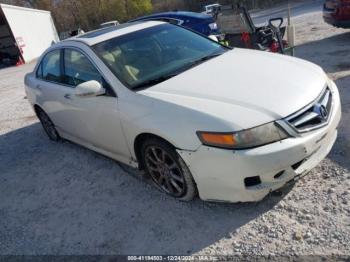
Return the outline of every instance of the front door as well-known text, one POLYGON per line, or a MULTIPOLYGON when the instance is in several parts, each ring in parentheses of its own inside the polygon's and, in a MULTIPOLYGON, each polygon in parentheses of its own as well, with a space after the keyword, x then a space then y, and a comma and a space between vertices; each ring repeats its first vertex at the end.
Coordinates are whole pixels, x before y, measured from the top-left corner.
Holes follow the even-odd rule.
POLYGON ((83 142, 117 155, 130 158, 130 153, 123 132, 119 116, 118 101, 114 92, 94 65, 79 49, 65 49, 61 51, 60 65, 61 82, 58 88, 51 88, 50 93, 50 97, 54 97, 55 102, 51 102, 49 115, 58 128, 70 137, 73 137, 83 142), (75 96, 75 87, 82 83, 91 80, 95 80, 101 83, 107 91, 105 95, 92 97, 81 97, 75 96))

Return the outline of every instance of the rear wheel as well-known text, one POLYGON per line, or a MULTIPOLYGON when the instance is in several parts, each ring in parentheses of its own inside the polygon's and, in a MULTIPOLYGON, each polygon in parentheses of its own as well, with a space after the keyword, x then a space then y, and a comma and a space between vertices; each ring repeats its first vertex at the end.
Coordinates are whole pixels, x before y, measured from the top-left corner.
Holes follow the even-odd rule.
POLYGON ((148 173, 157 187, 162 191, 180 200, 189 201, 195 197, 196 193, 196 186, 189 170, 185 163, 181 158, 173 147, 167 143, 159 139, 149 139, 142 145, 142 160, 147 173, 148 173))
POLYGON ((55 141, 59 141, 61 139, 55 127, 55 126, 49 117, 42 109, 38 109, 37 111, 37 115, 43 127, 43 128, 50 139, 51 140, 55 141))

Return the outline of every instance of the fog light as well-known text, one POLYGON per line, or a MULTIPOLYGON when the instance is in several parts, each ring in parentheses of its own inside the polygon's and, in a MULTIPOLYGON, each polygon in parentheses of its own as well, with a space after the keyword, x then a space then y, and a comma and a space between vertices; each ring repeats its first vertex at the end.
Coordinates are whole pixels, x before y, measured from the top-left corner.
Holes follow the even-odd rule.
POLYGON ((261 180, 259 176, 256 176, 252 177, 248 177, 244 179, 244 182, 246 187, 250 187, 255 186, 261 184, 261 180))

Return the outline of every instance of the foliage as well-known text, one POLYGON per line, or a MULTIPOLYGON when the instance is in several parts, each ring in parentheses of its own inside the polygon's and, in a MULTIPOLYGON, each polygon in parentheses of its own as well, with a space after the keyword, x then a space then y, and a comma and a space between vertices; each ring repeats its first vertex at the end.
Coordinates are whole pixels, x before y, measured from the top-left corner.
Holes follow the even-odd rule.
POLYGON ((153 11, 157 12, 169 10, 185 10, 200 11, 204 5, 218 2, 224 5, 231 5, 234 7, 238 4, 243 4, 249 9, 262 8, 271 6, 277 3, 285 2, 288 0, 0 0, 0 3, 4 3, 36 8, 51 11, 57 28, 59 32, 70 31, 80 28, 86 31, 96 29, 101 23, 114 20, 118 20, 120 22, 124 22, 136 17, 145 15, 153 11))
POLYGON ((4 3, 36 8, 51 11, 57 28, 59 32, 69 31, 80 28, 86 31, 98 28, 99 24, 109 21, 116 20, 123 22, 144 14, 150 13, 152 10, 152 4, 151 0, 0 0, 0 2, 4 3))

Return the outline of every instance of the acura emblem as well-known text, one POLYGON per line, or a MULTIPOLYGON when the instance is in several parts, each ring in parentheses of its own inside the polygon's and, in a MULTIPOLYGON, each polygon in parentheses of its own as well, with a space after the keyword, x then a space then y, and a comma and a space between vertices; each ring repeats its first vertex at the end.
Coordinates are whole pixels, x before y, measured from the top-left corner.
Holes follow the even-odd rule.
POLYGON ((314 107, 314 112, 319 115, 317 116, 322 120, 326 120, 328 116, 328 112, 327 108, 323 105, 320 104, 316 104, 314 107))

